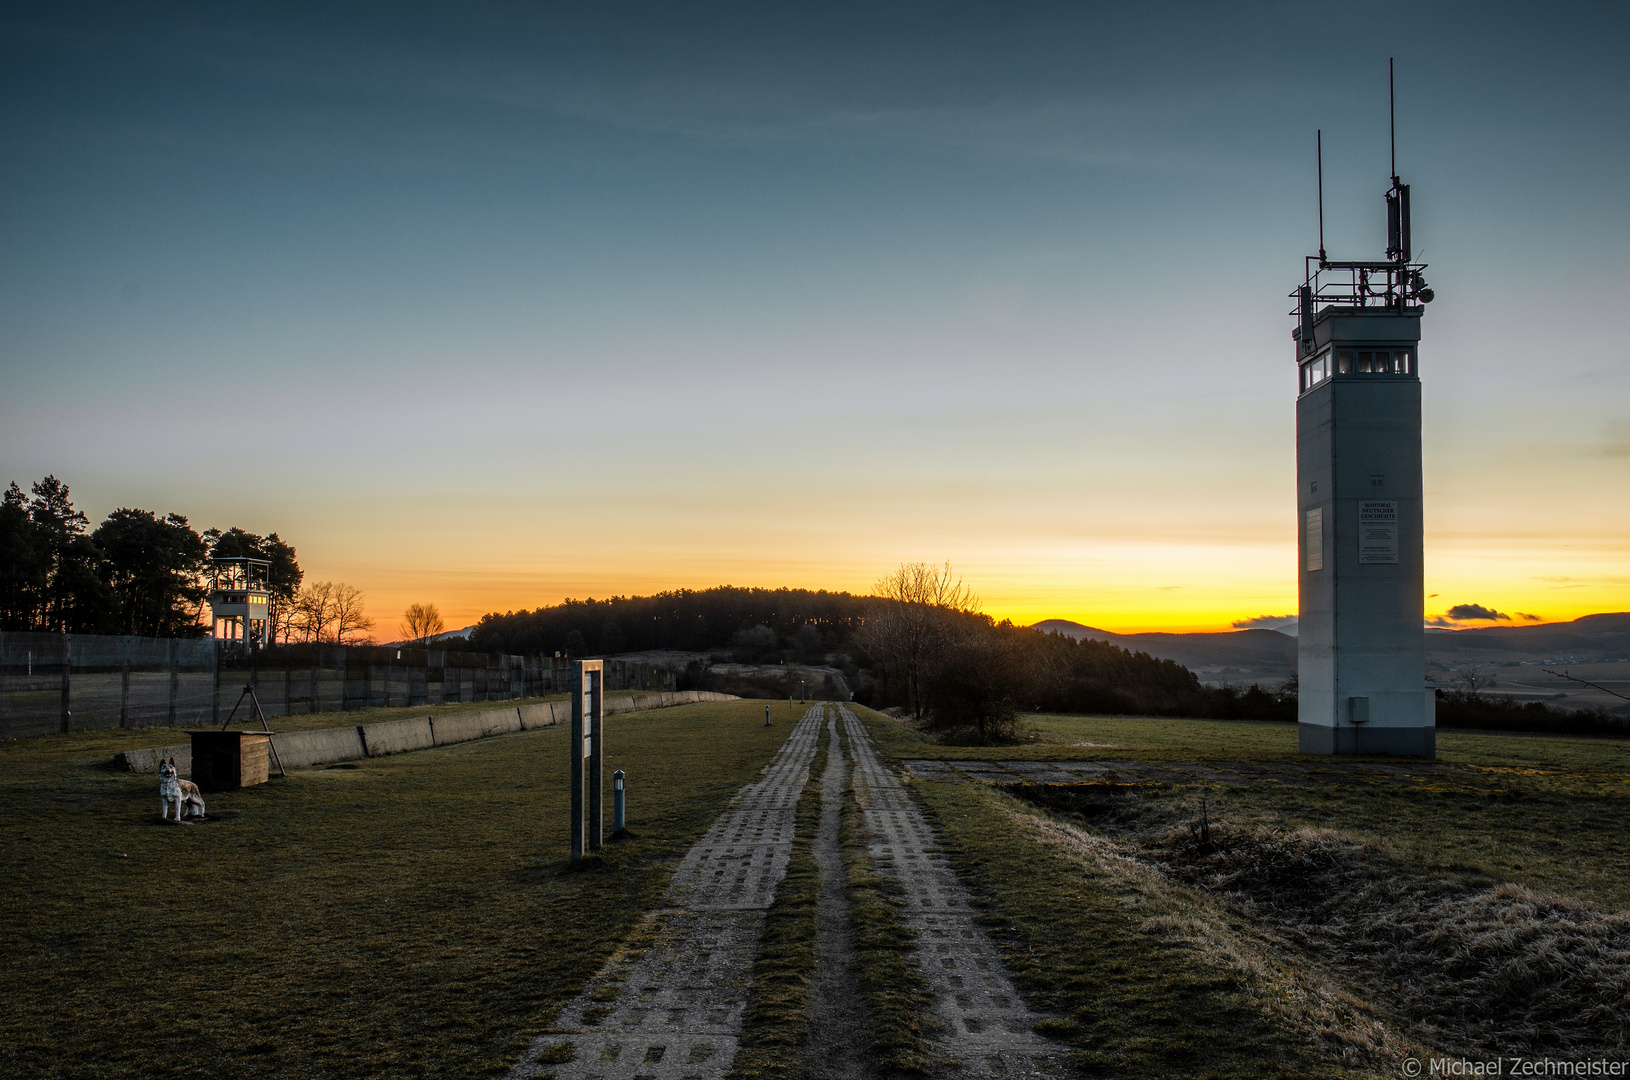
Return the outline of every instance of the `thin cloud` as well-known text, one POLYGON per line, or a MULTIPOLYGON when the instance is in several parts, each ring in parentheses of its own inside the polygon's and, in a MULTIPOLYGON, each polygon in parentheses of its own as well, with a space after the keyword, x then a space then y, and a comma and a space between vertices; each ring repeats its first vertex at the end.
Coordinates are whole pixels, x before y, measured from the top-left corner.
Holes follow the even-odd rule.
POLYGON ((1286 614, 1284 615, 1263 615, 1234 621, 1231 625, 1234 629, 1257 628, 1275 629, 1296 622, 1299 617, 1295 614, 1286 614))
POLYGON ((1544 621, 1542 616, 1534 614, 1516 612, 1518 618, 1524 621, 1537 623, 1544 621))

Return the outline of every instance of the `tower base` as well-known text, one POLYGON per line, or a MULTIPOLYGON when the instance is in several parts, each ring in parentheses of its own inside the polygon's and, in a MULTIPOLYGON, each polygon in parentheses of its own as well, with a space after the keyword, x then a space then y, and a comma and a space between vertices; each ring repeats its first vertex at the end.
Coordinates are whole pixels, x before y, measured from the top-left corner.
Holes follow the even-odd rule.
POLYGON ((1308 723, 1298 723, 1299 749, 1302 753, 1337 755, 1369 755, 1435 758, 1435 727, 1386 727, 1359 725, 1335 727, 1308 723))

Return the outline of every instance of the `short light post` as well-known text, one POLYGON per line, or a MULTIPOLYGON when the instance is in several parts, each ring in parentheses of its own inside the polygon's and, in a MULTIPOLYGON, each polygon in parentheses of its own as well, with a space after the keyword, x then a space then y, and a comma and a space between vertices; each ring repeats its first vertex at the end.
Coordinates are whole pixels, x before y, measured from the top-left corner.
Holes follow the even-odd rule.
POLYGON ((765 722, 764 726, 769 727, 771 726, 770 711, 770 707, 767 703, 765 707, 765 722))
POLYGON ((613 816, 614 834, 621 834, 625 828, 625 774, 623 770, 619 769, 613 772, 614 800, 614 811, 613 816))

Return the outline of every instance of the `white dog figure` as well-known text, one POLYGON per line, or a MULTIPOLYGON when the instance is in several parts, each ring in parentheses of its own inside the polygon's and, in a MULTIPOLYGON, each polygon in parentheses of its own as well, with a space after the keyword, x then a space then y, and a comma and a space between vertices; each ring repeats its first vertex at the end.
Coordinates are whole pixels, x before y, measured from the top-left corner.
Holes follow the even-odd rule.
POLYGON ((201 818, 205 816, 205 805, 198 787, 193 782, 179 778, 174 759, 161 760, 159 769, 161 804, 161 819, 169 820, 171 807, 175 808, 175 822, 184 823, 184 816, 196 816, 201 818))

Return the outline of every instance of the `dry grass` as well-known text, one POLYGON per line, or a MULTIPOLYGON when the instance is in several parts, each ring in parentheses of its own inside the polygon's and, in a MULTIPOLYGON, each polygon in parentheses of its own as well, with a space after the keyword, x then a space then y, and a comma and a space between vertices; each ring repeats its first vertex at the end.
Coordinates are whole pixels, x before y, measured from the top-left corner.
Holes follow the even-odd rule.
POLYGON ((1011 808, 1015 826, 1024 834, 1082 866, 1131 913, 1139 933, 1184 947, 1198 964, 1231 973, 1282 1031, 1302 1032, 1313 1050, 1330 1064, 1385 1071, 1409 1056, 1424 1056, 1422 1047, 1395 1034, 1370 1006, 1312 967, 1284 955, 1281 942, 1233 919, 1205 896, 1185 888, 1160 866, 1109 840, 1071 824, 1011 808))
POLYGON ((288 779, 209 797, 210 823, 189 827, 159 824, 155 779, 99 768, 112 752, 151 732, 93 732, 0 745, 0 799, 12 812, 0 828, 0 980, 14 992, 0 1020, 0 1075, 39 1077, 215 1077, 480 1077, 502 1072, 588 981, 661 896, 676 861, 780 746, 797 715, 774 703, 775 728, 762 726, 764 701, 687 706, 607 718, 607 769, 624 768, 629 776, 629 833, 579 870, 566 864, 566 728, 556 727, 326 768, 291 770, 288 779))
POLYGON ((1299 763, 1313 786, 1247 781, 1168 786, 1036 785, 1028 793, 1046 813, 981 784, 924 782, 912 785, 959 853, 957 868, 986 902, 1020 984, 1037 1003, 1076 1020, 1074 1040, 1103 1068, 1127 1075, 1258 1075, 1287 1067, 1311 1075, 1393 1075, 1405 1056, 1523 1054, 1563 1058, 1626 1053, 1630 974, 1630 752, 1613 740, 1439 732, 1440 756, 1470 780, 1409 782, 1296 753, 1294 725, 1080 717, 1041 717, 1036 745, 994 753, 933 746, 894 723, 871 721, 881 753, 902 757, 1299 763), (1033 844, 1012 844, 1015 828, 1033 844))
POLYGON ((829 756, 823 727, 808 780, 801 793, 796 812, 794 840, 788 866, 766 917, 752 971, 752 983, 744 1013, 739 1049, 730 1074, 731 1080, 797 1077, 800 1054, 810 1035, 809 983, 814 971, 820 881, 812 849, 822 813, 821 785, 829 756))
MULTIPOLYGON (((846 780, 841 811, 839 840, 846 877, 845 890, 850 907, 858 986, 872 1017, 873 1049, 886 1075, 921 1076, 932 1072, 932 1062, 924 1036, 929 992, 915 964, 905 958, 917 943, 916 933, 899 918, 903 887, 878 872, 869 847, 872 839, 851 782, 846 780)), ((851 746, 847 731, 840 726, 846 749, 851 746)))
POLYGON ((1149 851, 1178 878, 1283 935, 1291 948, 1338 971, 1354 993, 1385 1002, 1426 1039, 1459 1054, 1479 1053, 1565 1056, 1629 1051, 1630 919, 1510 883, 1484 884, 1472 876, 1422 872, 1331 830, 1257 828, 1241 834, 1218 822, 1203 841, 1193 827, 1172 831, 1149 851))
POLYGON ((1167 931, 1194 942, 1257 980, 1259 994, 1293 1027, 1316 1032, 1340 1058, 1356 1051, 1397 1061, 1413 1040, 1456 1054, 1584 1055, 1629 1050, 1624 1000, 1630 999, 1630 919, 1463 868, 1407 863, 1383 845, 1363 842, 1337 830, 1257 821, 1242 829, 1216 817, 1216 796, 1106 792, 1101 786, 1034 785, 1012 793, 1075 819, 1020 820, 1037 839, 1087 861, 1126 891, 1159 899, 1167 931))

